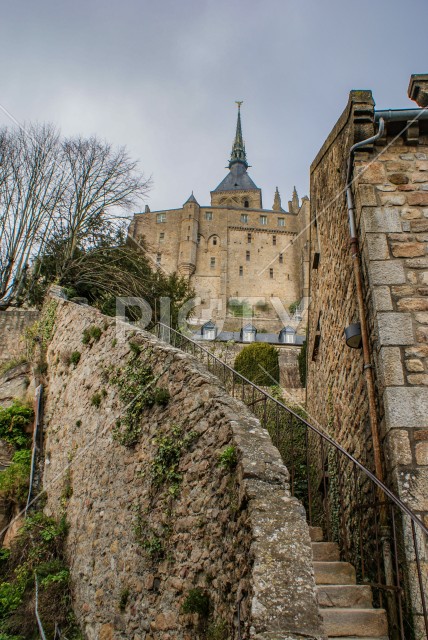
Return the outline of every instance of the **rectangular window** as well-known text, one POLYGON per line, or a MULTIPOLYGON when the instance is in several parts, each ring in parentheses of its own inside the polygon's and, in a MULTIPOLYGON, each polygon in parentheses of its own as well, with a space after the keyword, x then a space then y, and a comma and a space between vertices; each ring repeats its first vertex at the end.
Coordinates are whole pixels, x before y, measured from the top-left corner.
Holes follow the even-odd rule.
POLYGON ((247 250, 246 253, 246 261, 250 261, 250 251, 247 250))
POLYGON ((272 236, 272 242, 273 246, 276 246, 276 236, 274 236, 276 235, 272 236))
POLYGON ((210 265, 211 269, 215 268, 215 257, 211 257, 210 260, 210 265))
POLYGON ((211 221, 213 219, 213 215, 212 212, 206 211, 205 214, 205 220, 211 221))
POLYGON ((279 263, 282 264, 283 264, 283 255, 281 252, 279 255, 279 263))
POLYGON ((285 219, 283 218, 278 218, 278 226, 280 227, 284 227, 285 225, 285 219))
POLYGON ((252 235, 253 234, 249 233, 247 235, 247 243, 251 243, 252 241, 252 235))
POLYGON ((274 275, 274 272, 272 267, 271 269, 270 267, 269 272, 270 279, 273 279, 274 275))
POLYGON ((260 218, 260 224, 263 225, 267 225, 267 216, 263 215, 261 215, 260 218))
POLYGON ((213 246, 216 246, 217 244, 217 239, 214 235, 212 242, 213 246))
POLYGON ((241 265, 239 268, 239 276, 243 276, 243 268, 241 265))
POLYGON ((156 217, 156 222, 159 223, 165 223, 166 221, 166 213, 158 213, 156 217))
POLYGON ((165 233, 163 232, 162 231, 159 235, 159 242, 163 242, 165 237, 165 233))
POLYGON ((156 261, 158 265, 159 264, 161 263, 161 255, 159 252, 156 257, 156 261))
POLYGON ((246 214, 241 214, 241 222, 244 223, 248 223, 248 215, 246 214))

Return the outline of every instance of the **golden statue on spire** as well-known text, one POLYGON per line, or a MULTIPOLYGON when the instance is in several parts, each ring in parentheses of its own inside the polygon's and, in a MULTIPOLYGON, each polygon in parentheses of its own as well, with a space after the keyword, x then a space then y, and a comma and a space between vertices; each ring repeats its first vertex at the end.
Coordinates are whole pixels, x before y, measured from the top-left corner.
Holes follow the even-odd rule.
POLYGON ((238 105, 238 109, 240 109, 241 105, 242 105, 243 101, 236 101, 234 102, 238 105))

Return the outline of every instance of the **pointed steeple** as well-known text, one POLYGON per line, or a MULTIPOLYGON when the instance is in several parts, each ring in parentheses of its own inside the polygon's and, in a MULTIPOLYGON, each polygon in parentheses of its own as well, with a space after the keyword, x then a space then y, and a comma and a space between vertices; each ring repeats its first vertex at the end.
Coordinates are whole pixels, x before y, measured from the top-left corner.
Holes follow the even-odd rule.
POLYGON ((240 111, 242 101, 235 101, 238 106, 238 113, 236 130, 235 139, 232 148, 231 157, 229 163, 229 170, 233 164, 238 162, 242 164, 247 168, 249 166, 246 159, 246 155, 245 146, 242 134, 241 118, 240 111))
POLYGON ((192 191, 192 192, 188 199, 187 200, 184 204, 183 206, 187 204, 192 203, 198 204, 198 203, 194 195, 193 190, 192 191))
POLYGON ((281 199, 278 188, 277 186, 276 189, 274 197, 274 202, 272 208, 272 210, 277 211, 283 211, 281 204, 281 199))
POLYGON ((297 193, 296 187, 294 186, 292 199, 293 207, 293 208, 296 213, 298 212, 300 207, 298 194, 297 193))

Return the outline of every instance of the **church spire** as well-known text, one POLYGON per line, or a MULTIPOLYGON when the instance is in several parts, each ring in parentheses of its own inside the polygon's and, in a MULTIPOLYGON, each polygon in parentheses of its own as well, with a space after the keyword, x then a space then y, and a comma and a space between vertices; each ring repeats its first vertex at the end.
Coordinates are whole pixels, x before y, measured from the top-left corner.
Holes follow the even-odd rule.
POLYGON ((277 186, 276 189, 274 197, 274 202, 272 208, 273 211, 283 211, 281 204, 281 199, 278 188, 277 186))
POLYGON ((236 130, 235 139, 232 148, 231 157, 229 163, 229 170, 233 164, 238 162, 242 164, 248 169, 248 164, 246 159, 246 155, 245 146, 242 134, 241 119, 240 110, 242 101, 235 101, 238 106, 238 113, 236 130))

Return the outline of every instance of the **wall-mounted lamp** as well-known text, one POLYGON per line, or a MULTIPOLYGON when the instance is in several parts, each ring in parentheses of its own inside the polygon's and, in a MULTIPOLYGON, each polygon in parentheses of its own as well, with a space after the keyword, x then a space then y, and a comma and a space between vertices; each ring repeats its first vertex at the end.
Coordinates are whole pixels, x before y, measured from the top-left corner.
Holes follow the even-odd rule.
POLYGON ((360 323, 352 323, 344 330, 347 347, 348 346, 351 348, 357 349, 361 348, 362 344, 361 327, 360 323))

